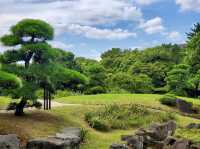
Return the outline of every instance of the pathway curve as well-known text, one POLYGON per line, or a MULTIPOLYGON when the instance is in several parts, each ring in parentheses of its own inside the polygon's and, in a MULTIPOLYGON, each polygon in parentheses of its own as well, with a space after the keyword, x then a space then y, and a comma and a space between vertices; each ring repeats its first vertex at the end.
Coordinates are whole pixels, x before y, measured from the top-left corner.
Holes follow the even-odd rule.
MULTIPOLYGON (((57 107, 72 106, 84 106, 81 104, 68 104, 59 102, 52 100, 51 103, 52 108, 57 107)), ((0 113, 12 113, 15 111, 12 110, 8 110, 10 111, 6 110, 6 107, 5 107, 1 109, 0 108, 0 113)), ((25 108, 26 111, 32 111, 37 109, 33 107, 28 107, 30 108, 25 108)), ((41 99, 37 100, 41 103, 42 103, 42 108, 43 106, 43 100, 41 99)))

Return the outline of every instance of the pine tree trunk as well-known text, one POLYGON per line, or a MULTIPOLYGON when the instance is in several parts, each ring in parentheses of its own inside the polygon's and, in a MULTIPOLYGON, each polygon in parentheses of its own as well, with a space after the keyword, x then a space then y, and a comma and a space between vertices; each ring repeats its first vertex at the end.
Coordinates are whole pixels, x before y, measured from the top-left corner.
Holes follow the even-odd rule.
POLYGON ((16 116, 20 116, 24 115, 24 111, 23 111, 25 106, 27 102, 27 101, 22 99, 20 102, 21 103, 18 103, 16 107, 15 114, 16 116))

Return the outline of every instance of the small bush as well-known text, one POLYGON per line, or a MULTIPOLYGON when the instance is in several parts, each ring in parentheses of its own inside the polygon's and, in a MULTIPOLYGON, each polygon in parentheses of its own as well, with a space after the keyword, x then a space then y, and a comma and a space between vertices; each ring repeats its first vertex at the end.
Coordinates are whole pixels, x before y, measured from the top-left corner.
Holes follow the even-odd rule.
POLYGON ((7 107, 8 112, 10 110, 15 110, 17 105, 17 102, 13 102, 9 103, 9 105, 7 107))
POLYGON ((88 130, 87 130, 83 128, 81 128, 80 134, 80 138, 83 143, 86 139, 87 133, 88 135, 88 130))
POLYGON ((42 105, 42 103, 38 101, 37 101, 35 102, 34 102, 32 106, 36 107, 37 109, 41 109, 42 105))
POLYGON ((160 103, 164 105, 166 105, 172 107, 176 107, 176 100, 177 100, 176 96, 170 94, 166 94, 168 95, 165 95, 159 99, 160 103))

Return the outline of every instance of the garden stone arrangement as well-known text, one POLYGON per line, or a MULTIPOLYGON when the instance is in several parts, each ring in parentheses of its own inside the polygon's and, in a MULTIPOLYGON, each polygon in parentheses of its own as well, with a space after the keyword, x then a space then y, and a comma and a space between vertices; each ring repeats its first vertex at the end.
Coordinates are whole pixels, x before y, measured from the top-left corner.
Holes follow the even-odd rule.
POLYGON ((134 135, 131 135, 121 136, 121 140, 127 142, 126 144, 112 144, 110 147, 110 149, 144 149, 148 148, 159 149, 200 149, 200 144, 196 144, 189 140, 183 139, 178 139, 174 137, 173 136, 175 132, 176 128, 176 123, 173 121, 169 121, 169 122, 161 124, 153 124, 147 129, 145 129, 141 128, 136 131, 134 135))
MULTIPOLYGON (((78 149, 80 148, 81 138, 81 129, 79 128, 64 128, 61 132, 56 134, 55 136, 51 136, 47 138, 41 138, 30 140, 28 141, 26 149, 78 149)), ((17 136, 15 135, 2 135, 4 136, 0 136, 0 149, 20 149, 20 142, 17 136)))

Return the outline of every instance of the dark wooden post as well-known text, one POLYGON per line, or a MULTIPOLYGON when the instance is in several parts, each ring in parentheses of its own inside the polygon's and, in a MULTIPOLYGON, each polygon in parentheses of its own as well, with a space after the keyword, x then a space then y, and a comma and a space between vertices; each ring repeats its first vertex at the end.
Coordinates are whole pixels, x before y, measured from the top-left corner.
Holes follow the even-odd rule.
POLYGON ((51 109, 51 93, 49 91, 49 109, 51 109))
POLYGON ((44 92, 43 98, 44 102, 43 101, 44 111, 46 108, 45 109, 46 99, 46 92, 45 87, 43 92, 44 92))

